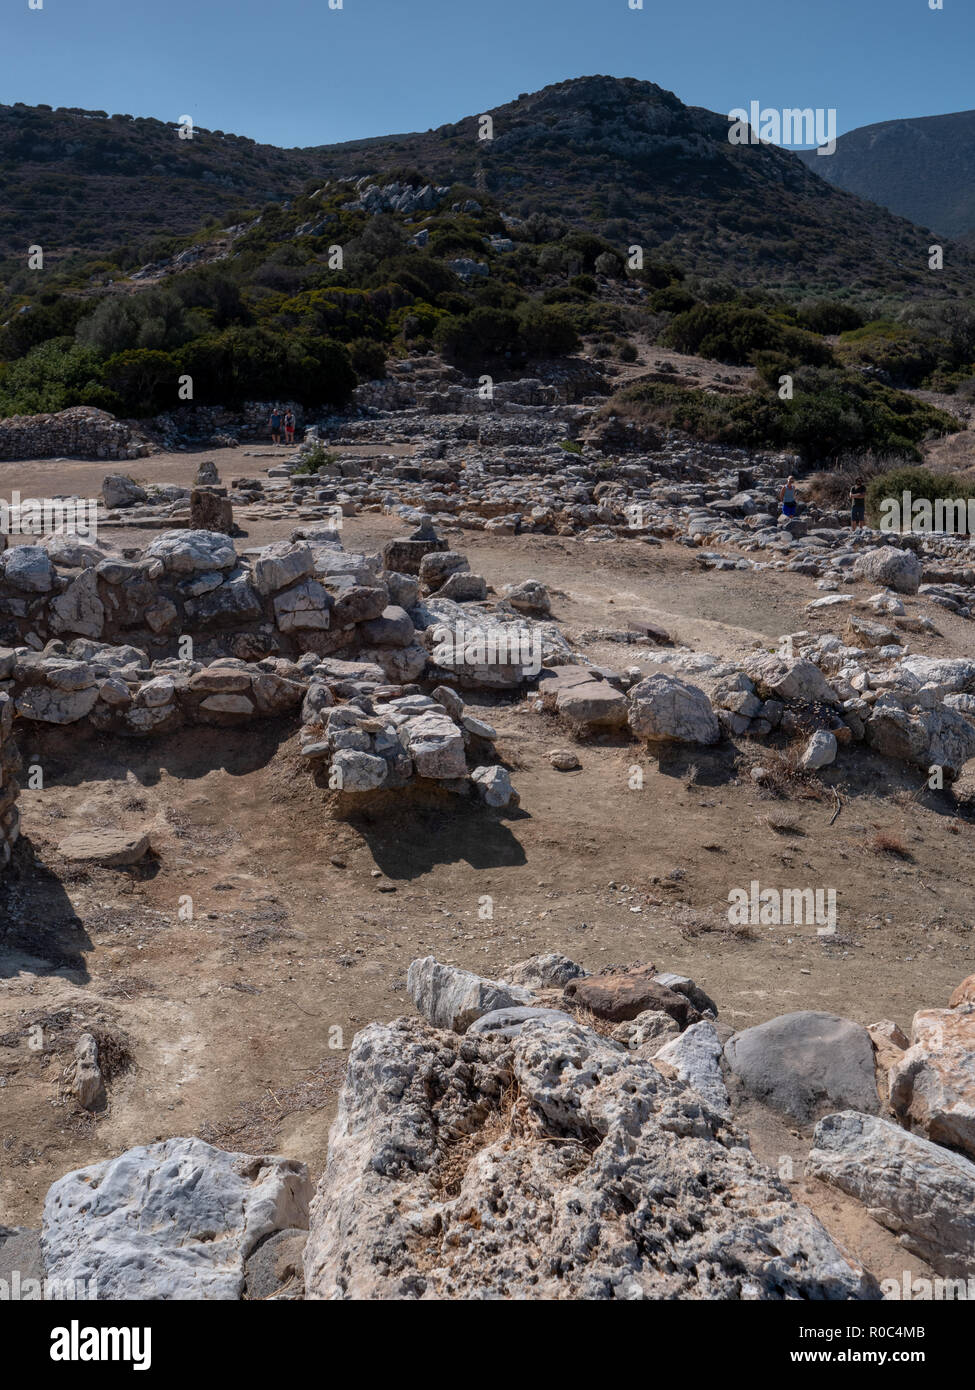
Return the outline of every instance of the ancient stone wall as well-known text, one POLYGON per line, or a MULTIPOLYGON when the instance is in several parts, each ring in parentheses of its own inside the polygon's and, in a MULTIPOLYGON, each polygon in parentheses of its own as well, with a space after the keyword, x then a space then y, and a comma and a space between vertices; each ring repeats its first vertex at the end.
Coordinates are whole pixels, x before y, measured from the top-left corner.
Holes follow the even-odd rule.
POLYGON ((132 459, 148 453, 148 445, 134 435, 130 427, 107 412, 90 407, 74 407, 57 413, 9 417, 0 421, 0 460, 16 460, 64 456, 107 459, 132 459))

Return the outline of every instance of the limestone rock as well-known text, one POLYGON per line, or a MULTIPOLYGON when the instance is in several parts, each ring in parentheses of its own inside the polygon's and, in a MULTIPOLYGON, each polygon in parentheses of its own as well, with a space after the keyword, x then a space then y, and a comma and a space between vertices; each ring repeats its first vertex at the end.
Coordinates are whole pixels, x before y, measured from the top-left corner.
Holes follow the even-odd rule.
POLYGON ((515 1038, 438 1032, 419 1020, 369 1025, 355 1037, 324 1172, 313 1205, 304 1261, 307 1297, 314 1299, 731 1299, 877 1299, 880 1293, 872 1278, 849 1264, 817 1221, 751 1154, 743 1135, 690 1088, 665 1078, 652 1064, 575 1022, 529 1021, 515 1038), (520 1098, 529 1129, 512 1128, 502 1107, 513 1086, 520 1098))
POLYGON ((707 1019, 690 1026, 676 1038, 666 1043, 655 1055, 656 1059, 673 1067, 681 1080, 698 1092, 718 1114, 730 1115, 730 1100, 721 1069, 722 1047, 713 1023, 707 1019))
POLYGON ((45 1202, 42 1241, 48 1276, 53 1279, 95 1279, 99 1300, 239 1299, 244 1285, 244 1262, 261 1239, 278 1230, 306 1225, 310 1185, 304 1165, 284 1158, 225 1152, 194 1138, 177 1138, 131 1149, 115 1158, 66 1174, 51 1186, 45 1202))
POLYGON ((503 970, 503 977, 505 981, 531 989, 563 988, 570 980, 584 976, 587 972, 578 964, 560 953, 553 952, 534 955, 503 970))
POLYGON ((881 584, 899 593, 912 594, 917 593, 921 581, 922 565, 917 556, 911 551, 892 546, 883 546, 864 553, 858 557, 854 567, 854 577, 881 584))
POLYGON ((838 749, 837 739, 834 734, 827 730, 817 729, 810 737, 803 752, 801 759, 801 767, 808 771, 814 771, 830 765, 835 761, 838 749))
POLYGON ((149 499, 145 489, 131 478, 121 473, 105 476, 101 485, 102 498, 107 508, 114 509, 144 503, 149 499))
POLYGON ((912 1028, 911 1046, 892 1067, 889 1080, 891 1107, 904 1123, 933 1141, 975 1155, 975 1011, 965 1005, 953 1009, 921 1011, 915 1015, 912 1028))
POLYGON ((708 698, 702 690, 675 677, 658 672, 629 690, 629 726, 636 736, 652 742, 673 741, 707 745, 716 743, 720 737, 720 728, 708 698))
POLYGON ((863 1202, 874 1219, 900 1236, 906 1247, 928 1262, 937 1273, 949 1277, 969 1277, 975 1267, 975 1165, 963 1156, 910 1133, 887 1120, 851 1111, 828 1115, 817 1126, 808 1160, 809 1172, 863 1202))
POLYGON ((534 1004, 534 996, 529 990, 501 981, 485 979, 453 966, 441 964, 432 955, 412 961, 407 974, 407 990, 416 1008, 437 1027, 463 1032, 477 1019, 496 1010, 534 1004))

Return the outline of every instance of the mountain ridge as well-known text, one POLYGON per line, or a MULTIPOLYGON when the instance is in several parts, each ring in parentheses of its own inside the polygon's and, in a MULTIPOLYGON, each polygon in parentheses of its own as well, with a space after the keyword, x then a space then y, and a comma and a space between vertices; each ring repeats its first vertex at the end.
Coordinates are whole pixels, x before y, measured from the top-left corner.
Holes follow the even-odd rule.
POLYGON ((288 201, 317 182, 373 175, 382 181, 398 169, 416 167, 433 182, 483 188, 517 216, 553 215, 617 240, 635 239, 655 255, 679 259, 689 270, 787 290, 825 290, 854 286, 867 294, 943 291, 954 276, 967 285, 975 274, 975 260, 961 252, 937 285, 926 266, 927 230, 885 213, 827 181, 798 154, 767 144, 735 146, 727 140, 728 117, 683 103, 663 87, 639 79, 596 76, 565 80, 429 131, 284 150, 220 131, 197 130, 194 140, 174 146, 178 124, 62 109, 0 107, 0 180, 6 208, 0 220, 0 253, 23 254, 24 215, 30 213, 29 239, 62 251, 100 251, 159 232, 189 234, 209 218, 224 222, 263 202, 288 201), (491 117, 493 140, 477 139, 482 115, 491 117))

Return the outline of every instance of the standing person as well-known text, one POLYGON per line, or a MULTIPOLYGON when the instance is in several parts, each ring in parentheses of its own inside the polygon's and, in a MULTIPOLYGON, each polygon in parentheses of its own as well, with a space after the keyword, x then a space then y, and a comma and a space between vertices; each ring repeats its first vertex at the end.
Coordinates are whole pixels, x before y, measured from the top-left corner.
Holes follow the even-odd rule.
POLYGON ((295 423, 295 415, 289 407, 284 414, 283 420, 285 435, 285 441, 287 445, 293 445, 294 441, 295 423))
POLYGON ((276 444, 280 443, 281 416, 279 408, 276 405, 272 410, 269 421, 272 443, 276 444))
POLYGON ((796 517, 798 497, 794 476, 790 475, 780 492, 779 499, 782 505, 782 514, 787 517, 796 517))
POLYGON ((862 478, 858 476, 854 481, 849 494, 851 505, 851 526, 854 531, 862 528, 865 524, 865 504, 866 488, 862 478))

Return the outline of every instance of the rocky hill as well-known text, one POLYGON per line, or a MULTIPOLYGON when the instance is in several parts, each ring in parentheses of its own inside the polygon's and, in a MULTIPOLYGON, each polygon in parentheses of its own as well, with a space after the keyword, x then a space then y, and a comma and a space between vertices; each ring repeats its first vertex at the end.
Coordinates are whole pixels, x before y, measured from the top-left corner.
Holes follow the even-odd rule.
POLYGON ((515 214, 558 216, 626 245, 634 242, 701 272, 732 274, 736 283, 815 288, 850 286, 881 292, 930 290, 932 278, 926 266, 926 235, 895 216, 878 216, 876 209, 813 174, 796 155, 771 145, 731 145, 726 116, 684 105, 675 95, 650 82, 595 75, 562 82, 435 130, 298 150, 277 149, 219 131, 196 130, 192 141, 179 139, 177 123, 73 110, 0 107, 0 172, 7 208, 0 221, 0 254, 20 254, 28 222, 32 239, 53 249, 108 250, 123 240, 141 242, 152 232, 188 233, 207 218, 230 220, 249 206, 294 198, 309 181, 372 175, 380 182, 417 169, 426 183, 467 185, 492 194, 515 214), (491 117, 491 139, 482 138, 484 115, 491 117))
POLYGON ((815 151, 801 152, 799 157, 832 185, 872 201, 901 217, 932 228, 944 236, 972 241, 975 236, 975 110, 951 114, 883 122, 859 128, 840 137, 833 157, 818 157, 815 151))

